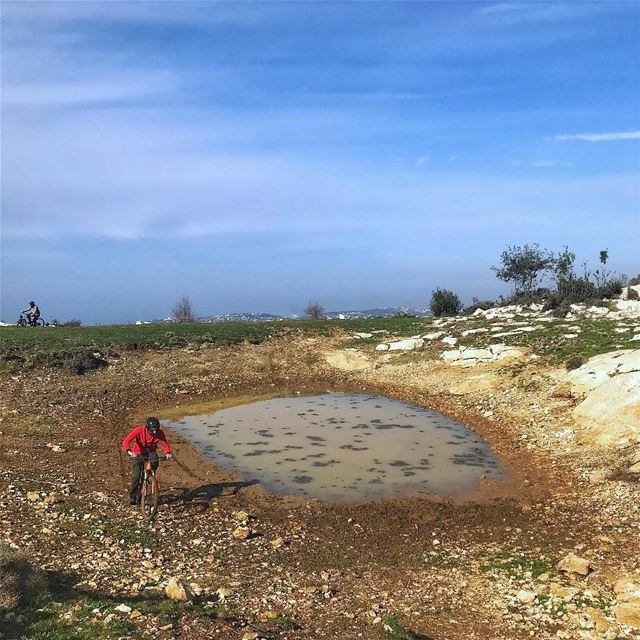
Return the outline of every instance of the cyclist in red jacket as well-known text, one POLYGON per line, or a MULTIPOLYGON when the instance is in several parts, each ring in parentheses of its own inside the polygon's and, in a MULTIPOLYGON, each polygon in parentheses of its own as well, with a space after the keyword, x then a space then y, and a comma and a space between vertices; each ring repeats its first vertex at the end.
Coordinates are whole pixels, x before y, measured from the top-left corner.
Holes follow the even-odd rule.
POLYGON ((164 450, 166 459, 171 459, 172 455, 170 446, 157 418, 149 417, 144 424, 133 429, 124 439, 122 445, 124 450, 132 459, 132 476, 129 492, 131 504, 139 504, 138 492, 140 479, 146 459, 151 461, 154 471, 158 468, 159 462, 156 450, 159 443, 164 450))

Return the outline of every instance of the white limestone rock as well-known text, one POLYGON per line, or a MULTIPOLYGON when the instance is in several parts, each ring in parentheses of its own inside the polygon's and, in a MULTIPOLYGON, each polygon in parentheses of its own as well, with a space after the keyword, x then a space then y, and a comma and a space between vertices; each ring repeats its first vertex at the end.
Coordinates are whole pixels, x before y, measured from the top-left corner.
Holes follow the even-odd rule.
POLYGON ((392 351, 398 350, 405 351, 410 351, 422 348, 424 345, 424 340, 420 337, 414 337, 389 343, 389 350, 392 351))

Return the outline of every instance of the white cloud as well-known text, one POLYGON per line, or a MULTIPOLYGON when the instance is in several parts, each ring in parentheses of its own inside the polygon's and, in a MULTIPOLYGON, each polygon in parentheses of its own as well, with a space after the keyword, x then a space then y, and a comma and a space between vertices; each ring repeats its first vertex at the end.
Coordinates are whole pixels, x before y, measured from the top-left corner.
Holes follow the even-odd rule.
POLYGON ((431 159, 429 155, 423 155, 419 157, 418 157, 416 161, 416 166, 420 166, 429 162, 430 162, 430 158, 431 159))
POLYGON ((524 6, 521 4, 510 2, 512 3, 501 3, 488 5, 483 7, 478 10, 478 13, 484 14, 503 13, 507 12, 523 10, 524 6))
POLYGON ((624 132, 587 133, 572 134, 570 135, 556 135, 554 139, 557 141, 571 141, 575 140, 591 142, 630 140, 640 139, 640 131, 626 131, 624 132))
POLYGON ((123 102, 143 98, 148 98, 169 92, 175 85, 170 74, 165 73, 139 74, 130 71, 127 80, 114 76, 110 78, 103 76, 93 81, 87 77, 75 81, 40 83, 24 83, 8 84, 3 87, 2 103, 4 107, 65 106, 70 106, 86 104, 123 102))

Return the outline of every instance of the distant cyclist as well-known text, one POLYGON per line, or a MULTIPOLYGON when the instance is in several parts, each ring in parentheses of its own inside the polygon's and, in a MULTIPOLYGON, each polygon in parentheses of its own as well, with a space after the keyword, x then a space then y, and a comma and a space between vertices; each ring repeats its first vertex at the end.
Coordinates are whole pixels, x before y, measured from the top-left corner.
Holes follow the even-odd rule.
POLYGON ((40 317, 40 312, 39 308, 34 301, 30 301, 28 309, 22 311, 21 314, 24 314, 29 325, 33 325, 40 317))
POLYGON ((159 464, 158 455, 156 451, 158 443, 163 447, 167 461, 172 458, 171 448, 157 418, 149 417, 144 424, 133 429, 124 439, 122 445, 124 450, 132 459, 132 474, 129 492, 131 505, 138 504, 140 499, 139 492, 139 484, 145 461, 149 460, 152 464, 153 470, 157 470, 159 464))

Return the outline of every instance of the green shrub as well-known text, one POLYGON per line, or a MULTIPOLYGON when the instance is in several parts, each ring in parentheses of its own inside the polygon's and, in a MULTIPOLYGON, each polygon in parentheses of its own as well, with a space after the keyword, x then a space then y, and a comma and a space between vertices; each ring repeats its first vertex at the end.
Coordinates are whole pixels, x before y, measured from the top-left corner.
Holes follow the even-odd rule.
POLYGON ((75 328, 80 327, 82 323, 81 322, 81 321, 77 319, 73 319, 64 323, 62 326, 66 327, 75 328))
POLYGON ((559 281, 557 285, 556 295, 562 301, 573 303, 583 302, 591 298, 596 298, 598 293, 598 289, 596 285, 585 277, 579 277, 573 276, 565 280, 559 281))
POLYGON ((445 316, 456 315, 460 312, 462 305, 458 296, 452 291, 444 289, 436 288, 432 293, 430 304, 431 313, 435 316, 445 316))
POLYGON ((552 309, 552 317, 557 318, 565 318, 570 311, 570 307, 568 303, 564 303, 552 309))
POLYGON ((623 280, 619 278, 615 278, 605 282, 602 286, 597 289, 598 297, 605 299, 610 299, 617 295, 620 295, 622 292, 623 284, 623 280))
POLYGON ((640 274, 639 274, 634 277, 628 280, 627 286, 633 286, 640 285, 640 274))
POLYGON ((108 362, 94 353, 92 350, 84 349, 78 349, 76 350, 67 350, 36 353, 31 359, 29 364, 32 366, 43 366, 62 369, 80 375, 92 370, 107 366, 108 362))
POLYGON ((0 547, 0 608, 11 609, 19 605, 25 605, 35 600, 46 591, 46 579, 42 570, 32 564, 26 554, 13 548, 7 542, 1 542, 0 547))
POLYGON ((640 300, 640 295, 637 290, 629 288, 627 294, 627 299, 630 300, 640 300))

